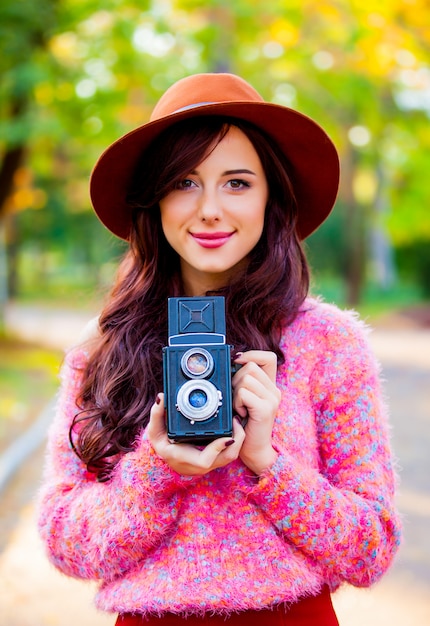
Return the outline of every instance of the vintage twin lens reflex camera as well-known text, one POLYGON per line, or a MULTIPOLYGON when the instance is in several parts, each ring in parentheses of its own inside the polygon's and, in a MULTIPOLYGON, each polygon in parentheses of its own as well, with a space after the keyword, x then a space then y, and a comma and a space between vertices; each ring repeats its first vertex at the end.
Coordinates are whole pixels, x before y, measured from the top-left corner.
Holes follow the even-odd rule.
POLYGON ((186 442, 198 445, 203 445, 219 437, 232 436, 232 427, 231 346, 226 344, 225 304, 223 297, 212 297, 168 298, 168 345, 163 350, 163 366, 165 401, 167 416, 167 431, 169 439, 175 442, 186 442))

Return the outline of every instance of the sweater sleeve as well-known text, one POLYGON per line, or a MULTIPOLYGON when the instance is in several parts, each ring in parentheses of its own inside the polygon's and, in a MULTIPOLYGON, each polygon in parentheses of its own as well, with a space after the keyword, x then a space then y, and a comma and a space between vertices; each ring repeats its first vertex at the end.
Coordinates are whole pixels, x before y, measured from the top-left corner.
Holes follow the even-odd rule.
POLYGON ((389 441, 386 410, 381 397, 378 367, 359 323, 344 313, 344 317, 325 324, 323 335, 323 349, 310 377, 310 392, 316 423, 320 460, 318 469, 303 466, 288 450, 281 450, 278 459, 250 490, 250 496, 259 506, 285 539, 311 558, 334 587, 345 581, 357 586, 368 586, 378 579, 388 568, 399 545, 401 530, 394 504, 395 477, 389 441))
POLYGON ((178 475, 154 452, 148 440, 141 436, 133 450, 121 457, 109 481, 102 483, 96 481, 73 451, 69 442, 69 429, 76 410, 75 400, 78 394, 85 357, 82 351, 76 350, 68 355, 62 369, 62 380, 55 419, 50 429, 44 478, 38 499, 38 525, 40 534, 46 546, 48 555, 53 564, 67 575, 81 578, 110 580, 136 564, 151 548, 160 543, 165 535, 175 523, 183 493, 197 478, 178 475))

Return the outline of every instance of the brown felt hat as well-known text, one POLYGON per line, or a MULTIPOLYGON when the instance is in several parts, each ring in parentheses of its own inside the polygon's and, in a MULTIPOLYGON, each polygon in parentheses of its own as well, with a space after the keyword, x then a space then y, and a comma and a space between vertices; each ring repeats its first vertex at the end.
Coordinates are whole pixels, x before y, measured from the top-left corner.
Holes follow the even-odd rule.
POLYGON ((188 118, 212 115, 226 116, 248 121, 262 130, 277 143, 291 165, 291 177, 298 205, 298 235, 303 239, 313 232, 328 216, 335 202, 339 181, 339 159, 333 143, 320 126, 308 117, 292 109, 279 105, 265 102, 255 89, 237 75, 223 73, 193 75, 178 81, 167 90, 156 105, 148 122, 123 136, 106 149, 97 162, 91 175, 90 192, 94 209, 99 218, 108 229, 121 238, 128 239, 131 223, 131 206, 126 202, 137 164, 143 153, 160 133, 177 122, 188 118))

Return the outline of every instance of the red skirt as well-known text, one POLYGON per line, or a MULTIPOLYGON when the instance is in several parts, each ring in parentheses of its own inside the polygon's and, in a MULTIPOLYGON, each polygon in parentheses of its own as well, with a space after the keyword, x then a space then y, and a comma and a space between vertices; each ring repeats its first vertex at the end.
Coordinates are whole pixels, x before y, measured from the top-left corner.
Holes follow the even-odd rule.
POLYGON ((272 609, 252 610, 234 613, 229 616, 213 615, 209 613, 202 617, 198 616, 183 617, 172 613, 167 613, 160 617, 150 616, 141 616, 129 614, 120 614, 114 626, 201 626, 206 624, 212 626, 340 626, 334 611, 328 587, 324 587, 322 591, 316 596, 307 597, 294 603, 288 607, 278 605, 272 609))

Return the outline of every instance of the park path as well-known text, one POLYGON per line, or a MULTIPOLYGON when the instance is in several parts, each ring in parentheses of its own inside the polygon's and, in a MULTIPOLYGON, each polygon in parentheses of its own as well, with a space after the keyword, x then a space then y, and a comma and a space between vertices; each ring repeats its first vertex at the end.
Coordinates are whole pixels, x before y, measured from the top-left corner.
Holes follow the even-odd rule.
MULTIPOLYGON (((335 594, 333 599, 341 626, 430 626, 430 345, 430 331, 407 320, 390 318, 371 333, 371 342, 382 365, 386 396, 391 410, 392 438, 401 476, 398 504, 404 520, 405 540, 395 564, 383 580, 370 590, 359 590, 347 587, 335 594)), ((6 511, 10 499, 22 498, 13 531, 0 555, 0 626, 113 626, 114 617, 97 612, 92 605, 93 585, 70 579, 61 575, 46 561, 36 532, 32 500, 40 478, 43 451, 40 447, 23 465, 0 499, 0 509, 6 511)), ((22 337, 62 348, 72 345, 89 315, 45 310, 35 307, 25 309, 13 307, 8 310, 8 326, 22 337)))

